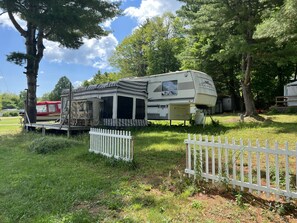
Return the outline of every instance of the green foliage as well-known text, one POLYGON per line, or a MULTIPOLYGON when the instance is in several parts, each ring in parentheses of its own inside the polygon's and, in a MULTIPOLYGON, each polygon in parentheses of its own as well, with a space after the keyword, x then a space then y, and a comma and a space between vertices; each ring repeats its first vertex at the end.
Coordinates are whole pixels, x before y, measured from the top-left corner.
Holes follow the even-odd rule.
POLYGON ((45 93, 41 96, 42 97, 37 100, 39 101, 49 101, 50 99, 50 93, 45 93))
POLYGON ((0 100, 2 109, 17 109, 22 108, 22 105, 20 97, 18 95, 10 93, 4 93, 0 95, 0 98, 2 98, 2 100, 0 100))
POLYGON ((57 101, 61 100, 61 96, 63 88, 64 89, 69 89, 69 87, 73 87, 72 84, 69 79, 65 76, 61 77, 55 86, 53 90, 48 96, 49 100, 52 101, 57 101))
POLYGON ((112 82, 116 81, 124 77, 125 76, 115 73, 110 73, 104 72, 102 75, 99 69, 99 71, 93 77, 91 80, 87 80, 83 82, 83 86, 86 86, 84 87, 91 85, 101 84, 105 83, 112 82))
MULTIPOLYGON (((178 12, 178 15, 185 19, 187 24, 186 29, 186 49, 179 55, 182 63, 182 68, 203 70, 212 75, 219 93, 231 95, 236 103, 241 99, 240 89, 242 84, 244 89, 252 87, 252 91, 247 90, 248 94, 242 94, 245 100, 245 104, 251 112, 254 108, 252 100, 256 100, 258 106, 265 108, 272 102, 272 98, 283 93, 279 91, 293 71, 292 68, 285 70, 287 66, 292 66, 292 55, 297 51, 292 49, 292 53, 288 54, 290 47, 277 46, 272 38, 259 38, 254 35, 256 29, 268 15, 281 5, 281 1, 268 1, 251 0, 248 5, 245 1, 232 0, 230 1, 209 1, 197 0, 193 1, 185 0, 181 1, 185 3, 178 12), (246 63, 249 59, 253 63, 246 63)), ((241 106, 237 103, 237 109, 241 106)))
POLYGON ((201 201, 193 201, 192 206, 191 204, 192 208, 199 210, 202 210, 203 209, 203 205, 201 201))
POLYGON ((13 52, 7 56, 7 61, 12 62, 20 66, 23 66, 28 58, 27 59, 27 55, 23 53, 17 52, 13 52))
POLYGON ((29 146, 29 150, 36 153, 41 154, 45 154, 54 152, 58 150, 69 148, 73 146, 76 142, 73 141, 65 138, 49 137, 41 137, 32 141, 32 142, 29 146))
POLYGON ((244 195, 240 192, 238 193, 236 193, 235 196, 235 200, 238 206, 243 207, 244 207, 244 203, 243 198, 244 195))
MULTIPOLYGON (((102 28, 105 21, 114 17, 120 13, 119 6, 121 2, 92 0, 84 1, 75 1, 65 0, 59 1, 37 0, 39 1, 25 0, 21 1, 17 0, 0 0, 0 10, 8 14, 9 18, 16 29, 24 39, 26 52, 13 52, 6 58, 10 61, 18 65, 22 65, 26 62, 25 73, 27 78, 28 88, 28 106, 27 110, 29 118, 32 122, 36 122, 36 89, 39 66, 44 54, 44 39, 56 42, 65 47, 69 48, 78 49, 83 43, 83 38, 97 38, 109 34, 102 28), (15 17, 17 14, 26 25, 24 26, 20 25, 15 17)), ((58 95, 54 91, 53 99, 58 100, 58 95)))
POLYGON ((180 64, 176 56, 182 51, 184 42, 181 31, 182 23, 178 18, 169 13, 167 13, 160 17, 156 17, 149 19, 137 29, 131 35, 127 37, 117 46, 116 51, 110 60, 112 65, 120 69, 120 73, 127 76, 143 76, 179 70, 180 68, 180 64))
POLYGON ((18 112, 16 111, 12 111, 8 112, 5 112, 3 113, 3 117, 14 117, 18 116, 18 112))

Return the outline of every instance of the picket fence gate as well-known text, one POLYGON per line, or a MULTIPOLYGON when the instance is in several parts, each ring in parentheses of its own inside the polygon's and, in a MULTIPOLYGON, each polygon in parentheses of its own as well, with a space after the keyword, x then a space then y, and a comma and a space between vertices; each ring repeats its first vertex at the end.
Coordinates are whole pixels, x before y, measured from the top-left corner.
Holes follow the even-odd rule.
POLYGON ((231 144, 226 137, 223 143, 219 136, 216 141, 214 135, 209 139, 207 136, 203 137, 194 135, 192 139, 190 133, 185 141, 187 147, 186 154, 186 166, 185 173, 195 177, 200 176, 207 180, 218 181, 232 184, 234 189, 237 185, 243 192, 244 188, 248 188, 249 192, 258 191, 258 194, 265 192, 268 199, 273 193, 278 201, 280 195, 289 198, 297 198, 297 180, 296 176, 297 172, 297 143, 295 150, 290 150, 287 141, 284 145, 284 149, 280 149, 278 142, 274 142, 274 149, 271 148, 267 139, 265 143, 265 147, 261 147, 257 139, 256 146, 252 146, 251 140, 247 140, 246 146, 241 138, 238 144, 233 137, 231 144))
POLYGON ((130 131, 111 130, 105 129, 101 129, 91 128, 89 133, 90 135, 90 147, 89 151, 97 154, 101 154, 108 157, 112 157, 116 159, 128 161, 132 161, 133 159, 133 138, 130 131))

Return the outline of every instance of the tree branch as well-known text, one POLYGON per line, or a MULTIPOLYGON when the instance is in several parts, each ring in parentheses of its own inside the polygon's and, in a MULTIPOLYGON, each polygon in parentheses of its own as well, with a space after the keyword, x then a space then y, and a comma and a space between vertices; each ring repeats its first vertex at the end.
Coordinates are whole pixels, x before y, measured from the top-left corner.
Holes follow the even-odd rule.
POLYGON ((0 13, 0 16, 8 12, 6 11, 4 11, 0 13))
POLYGON ((8 13, 9 17, 13 24, 15 28, 19 31, 22 36, 26 37, 26 32, 19 24, 16 20, 12 13, 13 12, 8 11, 8 13))

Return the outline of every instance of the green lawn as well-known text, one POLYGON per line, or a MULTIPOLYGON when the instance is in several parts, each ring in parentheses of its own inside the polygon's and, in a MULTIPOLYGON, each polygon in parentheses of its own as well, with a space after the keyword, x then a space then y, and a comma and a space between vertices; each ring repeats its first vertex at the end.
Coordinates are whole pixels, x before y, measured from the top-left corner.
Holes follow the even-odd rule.
POLYGON ((21 130, 21 117, 0 117, 0 136, 4 134, 16 134, 20 132, 21 130))
MULTIPOLYGON (((21 132, 18 118, 13 119, 1 118, 0 129, 0 222, 129 222, 274 222, 287 220, 293 222, 293 217, 288 216, 280 217, 281 204, 269 205, 264 201, 257 200, 249 202, 243 198, 246 203, 243 207, 239 205, 239 197, 223 188, 210 189, 211 185, 198 187, 198 192, 196 187, 185 185, 184 181, 189 181, 183 174, 185 166, 185 146, 183 142, 188 133, 195 134, 218 135, 238 138, 249 138, 254 140, 258 137, 261 142, 266 139, 284 141, 295 143, 297 138, 296 124, 297 115, 283 115, 269 116, 271 120, 263 122, 252 122, 238 123, 238 116, 214 116, 219 122, 220 126, 213 126, 208 117, 205 129, 201 126, 191 127, 174 126, 169 127, 165 121, 160 125, 155 125, 144 128, 132 129, 135 140, 135 164, 128 165, 103 158, 88 152, 88 134, 72 137, 76 141, 72 147, 49 154, 41 155, 29 151, 28 147, 32 140, 41 137, 41 134, 21 132)), ((56 137, 66 136, 50 136, 54 141, 56 137)))

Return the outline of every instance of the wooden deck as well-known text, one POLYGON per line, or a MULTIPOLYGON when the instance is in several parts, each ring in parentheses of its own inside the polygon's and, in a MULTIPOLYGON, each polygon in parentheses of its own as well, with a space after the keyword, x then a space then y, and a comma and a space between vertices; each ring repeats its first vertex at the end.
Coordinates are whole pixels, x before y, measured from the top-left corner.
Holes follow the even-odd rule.
POLYGON ((88 131, 90 130, 90 126, 74 126, 62 125, 58 123, 32 123, 28 124, 29 123, 25 124, 25 129, 29 130, 36 129, 41 129, 43 135, 45 135, 46 130, 52 130, 63 131, 67 131, 68 136, 72 133, 70 132, 84 131, 88 131))

